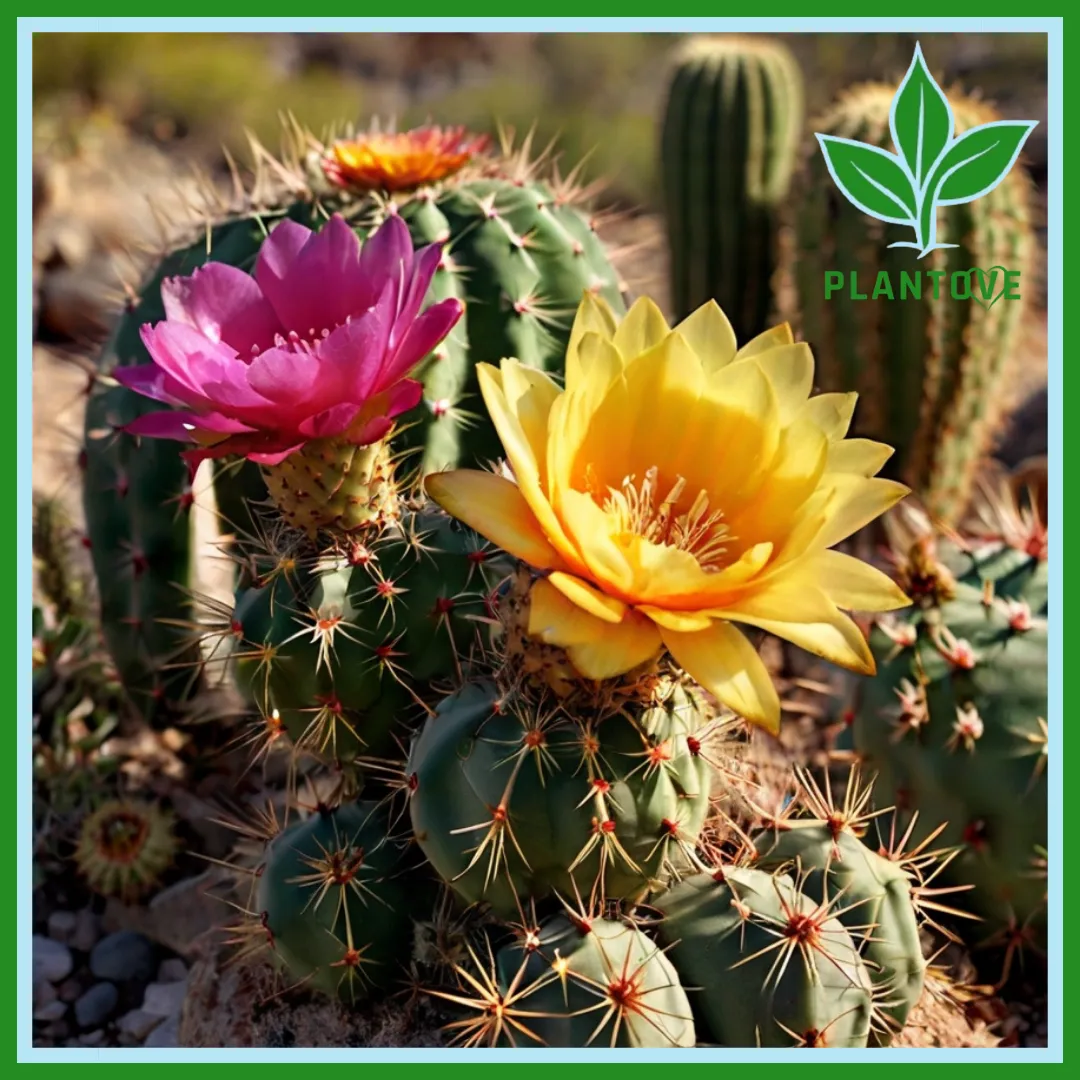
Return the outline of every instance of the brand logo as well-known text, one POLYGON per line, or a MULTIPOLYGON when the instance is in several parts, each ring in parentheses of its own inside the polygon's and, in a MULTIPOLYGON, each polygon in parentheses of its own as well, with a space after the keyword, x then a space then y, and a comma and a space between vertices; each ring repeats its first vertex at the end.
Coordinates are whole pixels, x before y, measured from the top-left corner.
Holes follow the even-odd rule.
POLYGON ((846 198, 862 212, 883 222, 912 228, 915 239, 888 245, 915 249, 920 259, 939 249, 959 246, 936 243, 937 208, 969 203, 989 193, 1007 176, 1037 121, 997 121, 975 127, 956 137, 954 118, 948 99, 928 71, 920 47, 917 43, 912 63, 891 104, 889 123, 895 154, 874 145, 820 133, 816 134, 833 180, 846 198))

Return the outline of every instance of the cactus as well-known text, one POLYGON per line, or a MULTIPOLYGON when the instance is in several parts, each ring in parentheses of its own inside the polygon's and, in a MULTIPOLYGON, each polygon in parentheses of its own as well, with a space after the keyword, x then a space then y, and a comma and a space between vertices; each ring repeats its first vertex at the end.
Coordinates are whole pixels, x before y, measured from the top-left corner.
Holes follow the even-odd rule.
POLYGON ((105 896, 114 896, 127 903, 135 901, 152 889, 172 863, 178 847, 178 841, 172 830, 173 818, 155 805, 139 800, 123 799, 106 802, 84 819, 80 828, 74 859, 79 871, 93 890, 105 896))
POLYGON ((715 298, 729 318, 740 342, 748 341, 763 331, 772 312, 772 278, 775 270, 776 210, 787 194, 803 125, 803 91, 801 71, 785 46, 764 38, 694 38, 678 53, 663 120, 661 170, 671 263, 673 313, 682 319, 709 300, 715 298))
POLYGON ((500 949, 488 968, 472 954, 474 968, 456 993, 437 992, 466 1015, 447 1026, 455 1035, 454 1042, 465 1046, 510 1047, 522 1046, 575 1047, 592 1046, 658 1048, 695 1046, 695 1029, 687 996, 672 965, 657 944, 633 924, 621 919, 570 917, 559 914, 500 949))
MULTIPOLYGON (((1002 298, 989 305, 982 302, 975 282, 969 299, 953 299, 948 274, 977 268, 1020 271, 1021 294, 1032 289, 1036 245, 1031 222, 1029 181, 1019 165, 991 192, 971 203, 939 208, 938 242, 955 246, 919 261, 911 248, 889 246, 907 238, 902 228, 873 220, 847 201, 830 177, 825 157, 815 145, 796 188, 798 195, 791 208, 779 291, 785 316, 821 359, 816 373, 823 389, 860 392, 854 433, 883 441, 897 449, 893 467, 941 521, 955 525, 967 509, 979 460, 988 449, 1006 409, 1009 365, 1021 350, 1024 302, 1002 298), (827 298, 824 284, 829 270, 844 274, 844 288, 827 298), (868 299, 885 273, 896 298, 868 299), (920 296, 902 295, 903 274, 921 282, 920 296), (940 287, 928 275, 940 271, 940 287)), ((869 83, 849 90, 813 127, 813 131, 889 148, 889 117, 895 86, 869 83)), ((994 110, 971 97, 948 94, 958 133, 1001 118, 994 110)))
POLYGON ((324 807, 281 832, 270 842, 259 874, 255 900, 259 921, 278 959, 297 983, 350 1002, 394 987, 408 959, 412 930, 411 914, 427 896, 405 872, 404 851, 388 837, 389 822, 379 804, 359 802, 331 810, 324 807))
POLYGON ((393 522, 360 535, 340 552, 304 559, 288 546, 271 560, 264 551, 253 558, 260 577, 238 591, 233 618, 241 642, 236 655, 240 677, 262 712, 265 738, 287 733, 296 747, 342 762, 361 757, 392 757, 408 736, 407 719, 424 708, 418 699, 428 684, 453 679, 476 633, 476 618, 483 615, 490 550, 441 511, 404 501, 393 522))
POLYGON ((974 886, 964 903, 987 921, 989 935, 1007 946, 1014 935, 1039 949, 1045 934, 1045 883, 1039 871, 1039 852, 1047 843, 1047 793, 1045 767, 1048 742, 1047 571, 1044 531, 1037 524, 1033 530, 1006 530, 997 541, 975 538, 962 548, 952 540, 925 535, 896 553, 898 576, 920 603, 906 620, 880 624, 870 639, 879 664, 877 676, 865 684, 853 731, 855 746, 868 767, 879 775, 878 787, 904 811, 919 813, 913 837, 939 822, 949 822, 939 841, 962 848, 940 879, 974 886))
MULTIPOLYGON (((617 278, 589 219, 578 206, 580 190, 568 181, 544 182, 527 159, 528 147, 477 162, 453 176, 406 191, 360 189, 328 165, 334 146, 303 153, 294 138, 285 162, 273 162, 264 150, 254 188, 213 227, 201 226, 199 239, 168 254, 126 309, 99 362, 100 372, 149 361, 138 330, 164 317, 160 286, 165 277, 189 274, 208 259, 251 270, 265 233, 286 216, 316 230, 334 209, 347 215, 362 239, 389 212, 405 219, 417 246, 439 239, 447 242, 447 254, 430 290, 429 302, 457 296, 468 301, 467 321, 419 368, 425 390, 424 404, 400 433, 394 449, 414 452, 412 463, 423 472, 459 464, 483 463, 498 456, 500 443, 488 419, 472 416, 467 401, 479 398, 473 366, 511 354, 546 371, 560 368, 573 314, 584 290, 597 290, 617 309, 623 308, 617 278)), ((119 429, 155 407, 151 403, 102 377, 90 397, 86 425, 85 509, 108 646, 135 704, 150 716, 160 704, 168 717, 199 689, 199 653, 183 624, 192 622, 189 477, 173 446, 134 438, 119 429)), ((228 531, 250 532, 254 525, 245 508, 266 495, 257 467, 215 466, 215 494, 228 531)))
POLYGON ((914 855, 898 849, 874 851, 863 840, 874 814, 864 812, 872 796, 872 787, 860 788, 857 770, 850 779, 843 808, 834 807, 829 788, 823 793, 807 773, 800 776, 807 816, 785 817, 755 839, 755 867, 769 871, 788 869, 803 874, 802 892, 839 901, 836 916, 854 937, 875 989, 881 1030, 872 1033, 872 1042, 887 1042, 892 1031, 901 1031, 909 1013, 922 995, 927 965, 922 953, 917 912, 923 890, 922 871, 936 853, 914 855))
POLYGON ((873 995, 871 979, 850 932, 836 915, 843 901, 811 899, 789 875, 735 867, 684 879, 652 903, 661 911, 660 940, 670 943, 670 959, 686 985, 701 988, 691 997, 700 1036, 720 1045, 734 1047, 824 1046, 841 1048, 866 1046, 871 1030, 873 995))
POLYGON ((711 772, 698 743, 707 718, 691 692, 676 683, 659 687, 651 699, 590 720, 502 695, 493 681, 470 683, 443 702, 416 739, 407 764, 412 824, 420 847, 440 876, 468 902, 487 901, 500 914, 513 918, 524 896, 540 901, 554 892, 569 897, 599 888, 604 897, 633 899, 644 895, 653 885, 694 867, 693 851, 709 807, 711 772))

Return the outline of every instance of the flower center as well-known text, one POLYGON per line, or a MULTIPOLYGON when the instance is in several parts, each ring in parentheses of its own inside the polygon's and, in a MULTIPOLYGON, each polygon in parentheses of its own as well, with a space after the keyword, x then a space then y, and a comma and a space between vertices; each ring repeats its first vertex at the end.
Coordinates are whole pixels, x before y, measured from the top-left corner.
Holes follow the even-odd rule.
POLYGON ((723 521, 723 510, 710 508, 708 492, 700 490, 687 509, 680 513, 678 508, 686 490, 686 481, 680 475, 664 496, 660 497, 661 488, 658 481, 658 468, 654 466, 646 470, 639 483, 635 473, 624 477, 618 489, 609 487, 602 503, 596 496, 597 485, 591 476, 587 477, 590 491, 616 525, 617 531, 637 535, 651 543, 689 552, 706 572, 716 572, 723 568, 728 547, 733 538, 728 527, 723 521))
MULTIPOLYGON (((282 350, 292 351, 296 353, 313 354, 317 344, 330 336, 331 328, 324 328, 318 331, 314 327, 309 329, 305 336, 301 336, 296 330, 290 330, 287 335, 275 334, 273 347, 282 350)), ((257 345, 251 345, 251 358, 258 356, 262 349, 257 345)), ((352 321, 350 315, 345 323, 352 321)))

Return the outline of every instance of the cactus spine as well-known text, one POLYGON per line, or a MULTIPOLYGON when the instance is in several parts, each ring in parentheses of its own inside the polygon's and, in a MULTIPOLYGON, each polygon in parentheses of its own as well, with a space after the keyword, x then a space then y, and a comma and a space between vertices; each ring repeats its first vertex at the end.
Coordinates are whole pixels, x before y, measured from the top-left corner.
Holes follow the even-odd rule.
POLYGON ((747 341, 764 330, 772 308, 771 283, 775 267, 776 215, 779 203, 786 198, 803 124, 803 92, 801 71, 787 49, 777 42, 751 38, 692 39, 678 55, 666 105, 661 142, 661 172, 671 260, 673 314, 682 319, 713 297, 729 317, 739 341, 747 341))
MULTIPOLYGON (((806 162, 789 219, 779 293, 786 316, 821 359, 817 374, 824 390, 859 391, 858 433, 893 445, 897 471, 939 519, 955 525, 967 509, 979 460, 987 452, 1005 408, 1009 365, 1022 347, 1024 302, 1001 297, 990 305, 981 301, 975 281, 968 299, 953 299, 948 288, 952 272, 997 269, 1002 289, 1004 270, 1019 271, 1021 284, 1031 289, 1036 245, 1030 220, 1029 183, 1022 166, 1016 166, 993 191, 969 204, 939 207, 938 239, 956 246, 919 261, 911 248, 890 248, 904 230, 870 218, 848 202, 831 179, 823 153, 815 146, 806 162), (898 291, 904 274, 922 281, 919 296, 867 299, 883 272, 898 291), (825 299, 826 271, 843 273, 844 288, 825 299), (849 288, 853 273, 858 289, 849 288)), ((849 90, 813 127, 814 131, 890 148, 889 117, 895 86, 869 83, 849 90)), ((958 133, 1002 118, 980 101, 954 93, 949 95, 958 133)))

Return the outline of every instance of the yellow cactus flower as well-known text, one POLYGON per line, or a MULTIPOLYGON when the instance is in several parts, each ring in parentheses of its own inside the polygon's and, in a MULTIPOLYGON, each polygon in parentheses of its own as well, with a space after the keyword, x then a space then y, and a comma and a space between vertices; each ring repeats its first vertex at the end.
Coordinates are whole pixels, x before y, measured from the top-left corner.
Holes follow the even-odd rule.
POLYGON ((582 677, 597 680, 615 677, 659 655, 664 648, 690 676, 741 716, 774 732, 779 729, 779 698, 763 663, 736 623, 763 629, 848 669, 873 674, 874 662, 862 632, 842 610, 888 612, 910 602, 885 574, 850 556, 829 549, 896 504, 909 489, 876 476, 893 451, 882 443, 846 438, 856 394, 811 395, 814 357, 806 343, 795 343, 787 324, 768 331, 739 349, 727 317, 710 301, 672 330, 653 301, 640 298, 620 323, 602 301, 587 295, 576 315, 566 358, 565 388, 514 359, 477 367, 482 391, 515 480, 484 471, 458 470, 430 475, 426 489, 435 501, 496 545, 546 573, 533 590, 528 632, 565 650, 582 677))

